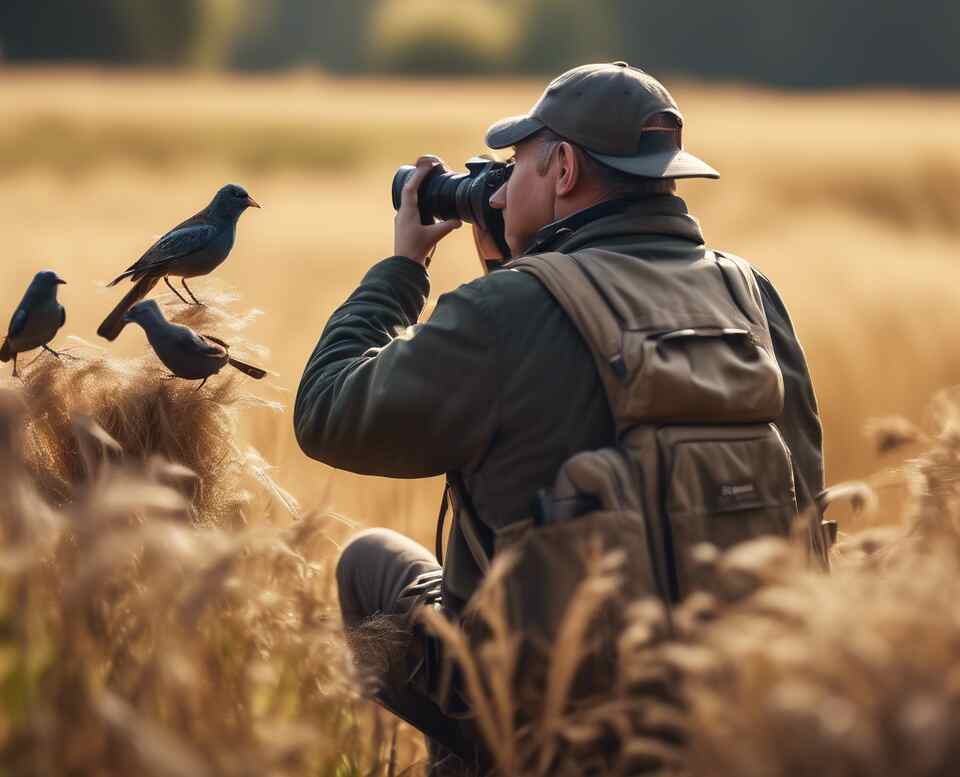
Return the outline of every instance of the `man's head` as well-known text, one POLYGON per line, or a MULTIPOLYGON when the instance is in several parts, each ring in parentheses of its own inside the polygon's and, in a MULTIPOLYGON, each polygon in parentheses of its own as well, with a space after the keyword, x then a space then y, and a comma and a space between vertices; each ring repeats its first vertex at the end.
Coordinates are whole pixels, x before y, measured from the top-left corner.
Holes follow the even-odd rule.
POLYGON ((506 237, 515 256, 524 251, 541 227, 596 203, 617 197, 661 194, 675 192, 675 179, 691 177, 719 177, 714 169, 681 149, 682 117, 673 98, 657 80, 642 71, 621 63, 581 66, 559 76, 548 87, 528 115, 510 117, 494 124, 487 132, 487 145, 493 148, 514 147, 516 164, 508 182, 491 197, 491 205, 504 211, 506 237))

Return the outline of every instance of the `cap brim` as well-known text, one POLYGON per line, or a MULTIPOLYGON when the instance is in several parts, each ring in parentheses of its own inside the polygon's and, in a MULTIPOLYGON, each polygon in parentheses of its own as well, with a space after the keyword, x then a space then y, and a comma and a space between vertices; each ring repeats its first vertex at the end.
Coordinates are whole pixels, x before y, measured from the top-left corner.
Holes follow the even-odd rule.
POLYGON ((642 177, 667 179, 690 178, 702 178, 719 179, 719 173, 709 165, 685 151, 676 148, 655 153, 635 156, 621 156, 607 155, 586 151, 592 157, 604 164, 626 173, 642 177))
POLYGON ((508 117, 497 122, 488 129, 486 135, 486 145, 492 149, 501 149, 513 146, 537 132, 545 127, 544 123, 533 117, 524 115, 508 117))

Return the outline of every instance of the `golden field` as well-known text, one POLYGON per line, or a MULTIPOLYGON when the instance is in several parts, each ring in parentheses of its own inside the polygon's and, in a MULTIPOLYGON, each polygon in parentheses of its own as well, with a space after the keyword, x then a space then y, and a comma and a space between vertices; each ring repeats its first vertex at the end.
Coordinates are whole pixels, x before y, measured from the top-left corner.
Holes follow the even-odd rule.
MULTIPOLYGON (((94 341, 94 328, 118 295, 103 285, 142 253, 154 237, 202 206, 225 181, 241 182, 265 207, 242 217, 235 251, 210 284, 234 289, 245 304, 264 311, 247 336, 271 350, 267 365, 276 374, 269 396, 291 405, 299 373, 328 315, 348 295, 368 265, 393 251, 389 183, 396 166, 426 152, 438 153, 453 167, 482 149, 483 131, 493 119, 527 110, 543 86, 534 82, 392 82, 330 79, 305 75, 280 79, 199 78, 55 71, 5 71, 0 81, 0 229, 4 237, 2 309, 12 309, 36 268, 55 267, 70 283, 63 296, 70 316, 64 332, 94 341)), ((898 93, 785 94, 733 87, 705 88, 681 84, 674 90, 686 117, 685 145, 718 167, 722 180, 680 185, 711 244, 749 258, 778 284, 807 350, 824 419, 829 483, 864 475, 877 465, 861 434, 866 419, 899 412, 918 419, 933 391, 960 381, 960 368, 951 337, 960 268, 954 258, 960 203, 960 154, 954 140, 960 127, 960 96, 898 93)), ((430 535, 438 484, 372 483, 304 461, 294 441, 288 415, 254 424, 250 439, 278 469, 278 478, 308 507, 330 506, 365 523, 389 523, 425 539, 430 535)), ((474 276, 476 269, 466 229, 443 243, 432 270, 433 297, 474 276)), ((123 355, 145 347, 140 333, 127 330, 114 347, 123 355)))
MULTIPOLYGON (((496 118, 528 110, 543 86, 531 81, 414 82, 327 78, 309 74, 255 78, 54 70, 0 71, 0 232, 4 239, 0 316, 10 315, 36 269, 54 268, 69 282, 61 293, 68 321, 55 343, 96 361, 99 352, 70 338, 106 348, 93 332, 121 293, 104 285, 138 257, 156 236, 197 210, 228 180, 243 184, 264 207, 244 214, 232 255, 214 277, 191 284, 200 298, 236 293, 232 311, 249 315, 240 333, 229 318, 213 315, 205 332, 242 337, 253 360, 275 373, 261 384, 240 383, 241 390, 286 406, 286 411, 241 407, 239 447, 252 444, 272 466, 271 476, 299 502, 302 514, 340 513, 350 525, 389 525, 430 545, 440 494, 440 481, 407 482, 362 478, 305 459, 294 441, 290 412, 300 372, 326 320, 373 262, 392 253, 392 211, 388 192, 394 169, 424 152, 438 153, 452 168, 482 149, 483 131, 496 118)), ((960 95, 883 93, 789 94, 731 86, 676 85, 673 90, 686 116, 685 145, 721 170, 720 182, 680 183, 711 244, 748 258, 777 283, 805 346, 823 414, 829 484, 867 476, 885 464, 863 433, 869 419, 899 414, 924 423, 932 394, 960 382, 960 360, 952 340, 960 269, 952 254, 960 226, 960 151, 953 146, 960 127, 960 95)), ((350 530, 324 524, 322 541, 297 535, 296 554, 316 552, 326 565, 316 588, 273 571, 273 555, 243 560, 253 578, 276 582, 290 602, 330 596, 328 576, 333 547, 350 530)), ((466 229, 443 242, 432 264, 432 298, 475 276, 478 267, 466 229)), ((317 724, 316 702, 302 691, 268 698, 305 727, 317 724)), ((60 407, 82 382, 59 382, 44 356, 29 390, 41 394, 45 381, 57 386, 60 407)), ((131 326, 102 356, 140 357, 147 346, 141 331, 131 326)), ((177 568, 204 579, 207 550, 158 570, 160 577, 177 568)), ((271 645, 278 654, 314 665, 292 632, 271 645)), ((96 385, 98 408, 109 406, 109 382, 130 375, 110 366, 96 385)), ((158 762, 126 761, 157 774, 190 773, 190 758, 161 768, 158 762)), ((323 763, 275 773, 355 774, 323 763)), ((94 708, 119 731, 123 716, 101 699, 94 708)), ((369 744, 348 732, 331 738, 362 753, 369 744)), ((246 622, 239 618, 209 627, 242 635, 246 622)), ((182 731, 187 741, 212 742, 220 732, 182 731)), ((239 764, 220 764, 210 774, 244 774, 239 764)), ((275 509, 267 521, 286 531, 290 519, 275 509)), ((216 687, 192 704, 218 704, 216 687)), ((17 725, 0 717, 0 743, 17 725)), ((100 510, 102 494, 92 493, 84 509, 100 510)), ((731 654, 749 655, 757 646, 732 645, 731 654)), ((256 511, 234 521, 256 528, 256 511)), ((179 397, 173 387, 157 396, 170 403, 179 397)), ((379 753, 384 734, 379 723, 373 727, 379 753)), ((823 590, 804 582, 814 603, 823 590)), ((216 546, 217 553, 240 553, 234 545, 216 546)), ((851 532, 863 527, 855 518, 841 527, 851 532)), ((287 616, 269 611, 279 629, 287 616)), ((99 592, 84 590, 91 609, 99 592)), ((0 650, 0 677, 10 663, 0 650)), ((211 445, 231 447, 215 433, 211 445)), ((226 387, 216 402, 231 403, 226 387)), ((215 661, 197 648, 198 661, 215 661)))

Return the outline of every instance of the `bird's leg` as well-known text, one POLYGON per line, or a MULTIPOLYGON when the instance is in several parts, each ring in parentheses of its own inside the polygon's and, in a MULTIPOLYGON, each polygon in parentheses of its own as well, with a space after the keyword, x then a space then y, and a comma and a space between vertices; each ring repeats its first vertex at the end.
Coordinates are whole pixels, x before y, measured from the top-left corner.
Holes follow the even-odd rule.
POLYGON ((13 355, 13 370, 12 377, 16 378, 20 377, 18 372, 17 363, 17 355, 15 352, 13 355))
POLYGON ((187 285, 185 277, 182 277, 181 280, 182 285, 196 305, 201 306, 205 305, 199 301, 192 292, 187 285))
POLYGON ((66 351, 62 351, 58 352, 51 348, 46 345, 42 346, 42 348, 47 351, 51 353, 56 357, 62 361, 63 358, 73 359, 75 360, 80 358, 66 351))
POLYGON ((209 377, 205 378, 204 378, 196 389, 195 391, 199 392, 200 390, 207 381, 209 377))
POLYGON ((164 281, 173 293, 185 304, 190 305, 191 303, 186 300, 176 289, 170 282, 168 277, 164 275, 164 281))

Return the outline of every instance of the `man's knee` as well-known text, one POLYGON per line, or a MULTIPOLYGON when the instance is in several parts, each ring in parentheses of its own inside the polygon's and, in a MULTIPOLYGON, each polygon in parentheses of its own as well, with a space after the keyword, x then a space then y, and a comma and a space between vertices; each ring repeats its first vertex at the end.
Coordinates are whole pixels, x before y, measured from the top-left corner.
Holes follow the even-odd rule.
POLYGON ((438 568, 435 558, 424 548, 398 532, 383 527, 363 531, 351 539, 343 549, 337 562, 336 577, 341 607, 345 623, 352 625, 358 620, 380 612, 392 613, 396 610, 398 597, 403 588, 421 573, 438 568))
POLYGON ((384 553, 384 549, 389 546, 390 535, 397 534, 390 529, 373 528, 361 532, 350 539, 341 551, 336 568, 336 576, 337 582, 340 587, 349 582, 351 577, 357 570, 377 564, 381 559, 384 553))
POLYGON ((354 621, 372 614, 366 605, 370 597, 366 595, 362 578, 370 576, 365 573, 383 563, 385 550, 389 545, 391 530, 374 528, 362 532, 350 539, 341 552, 336 567, 336 581, 341 608, 345 621, 349 626, 354 621))

